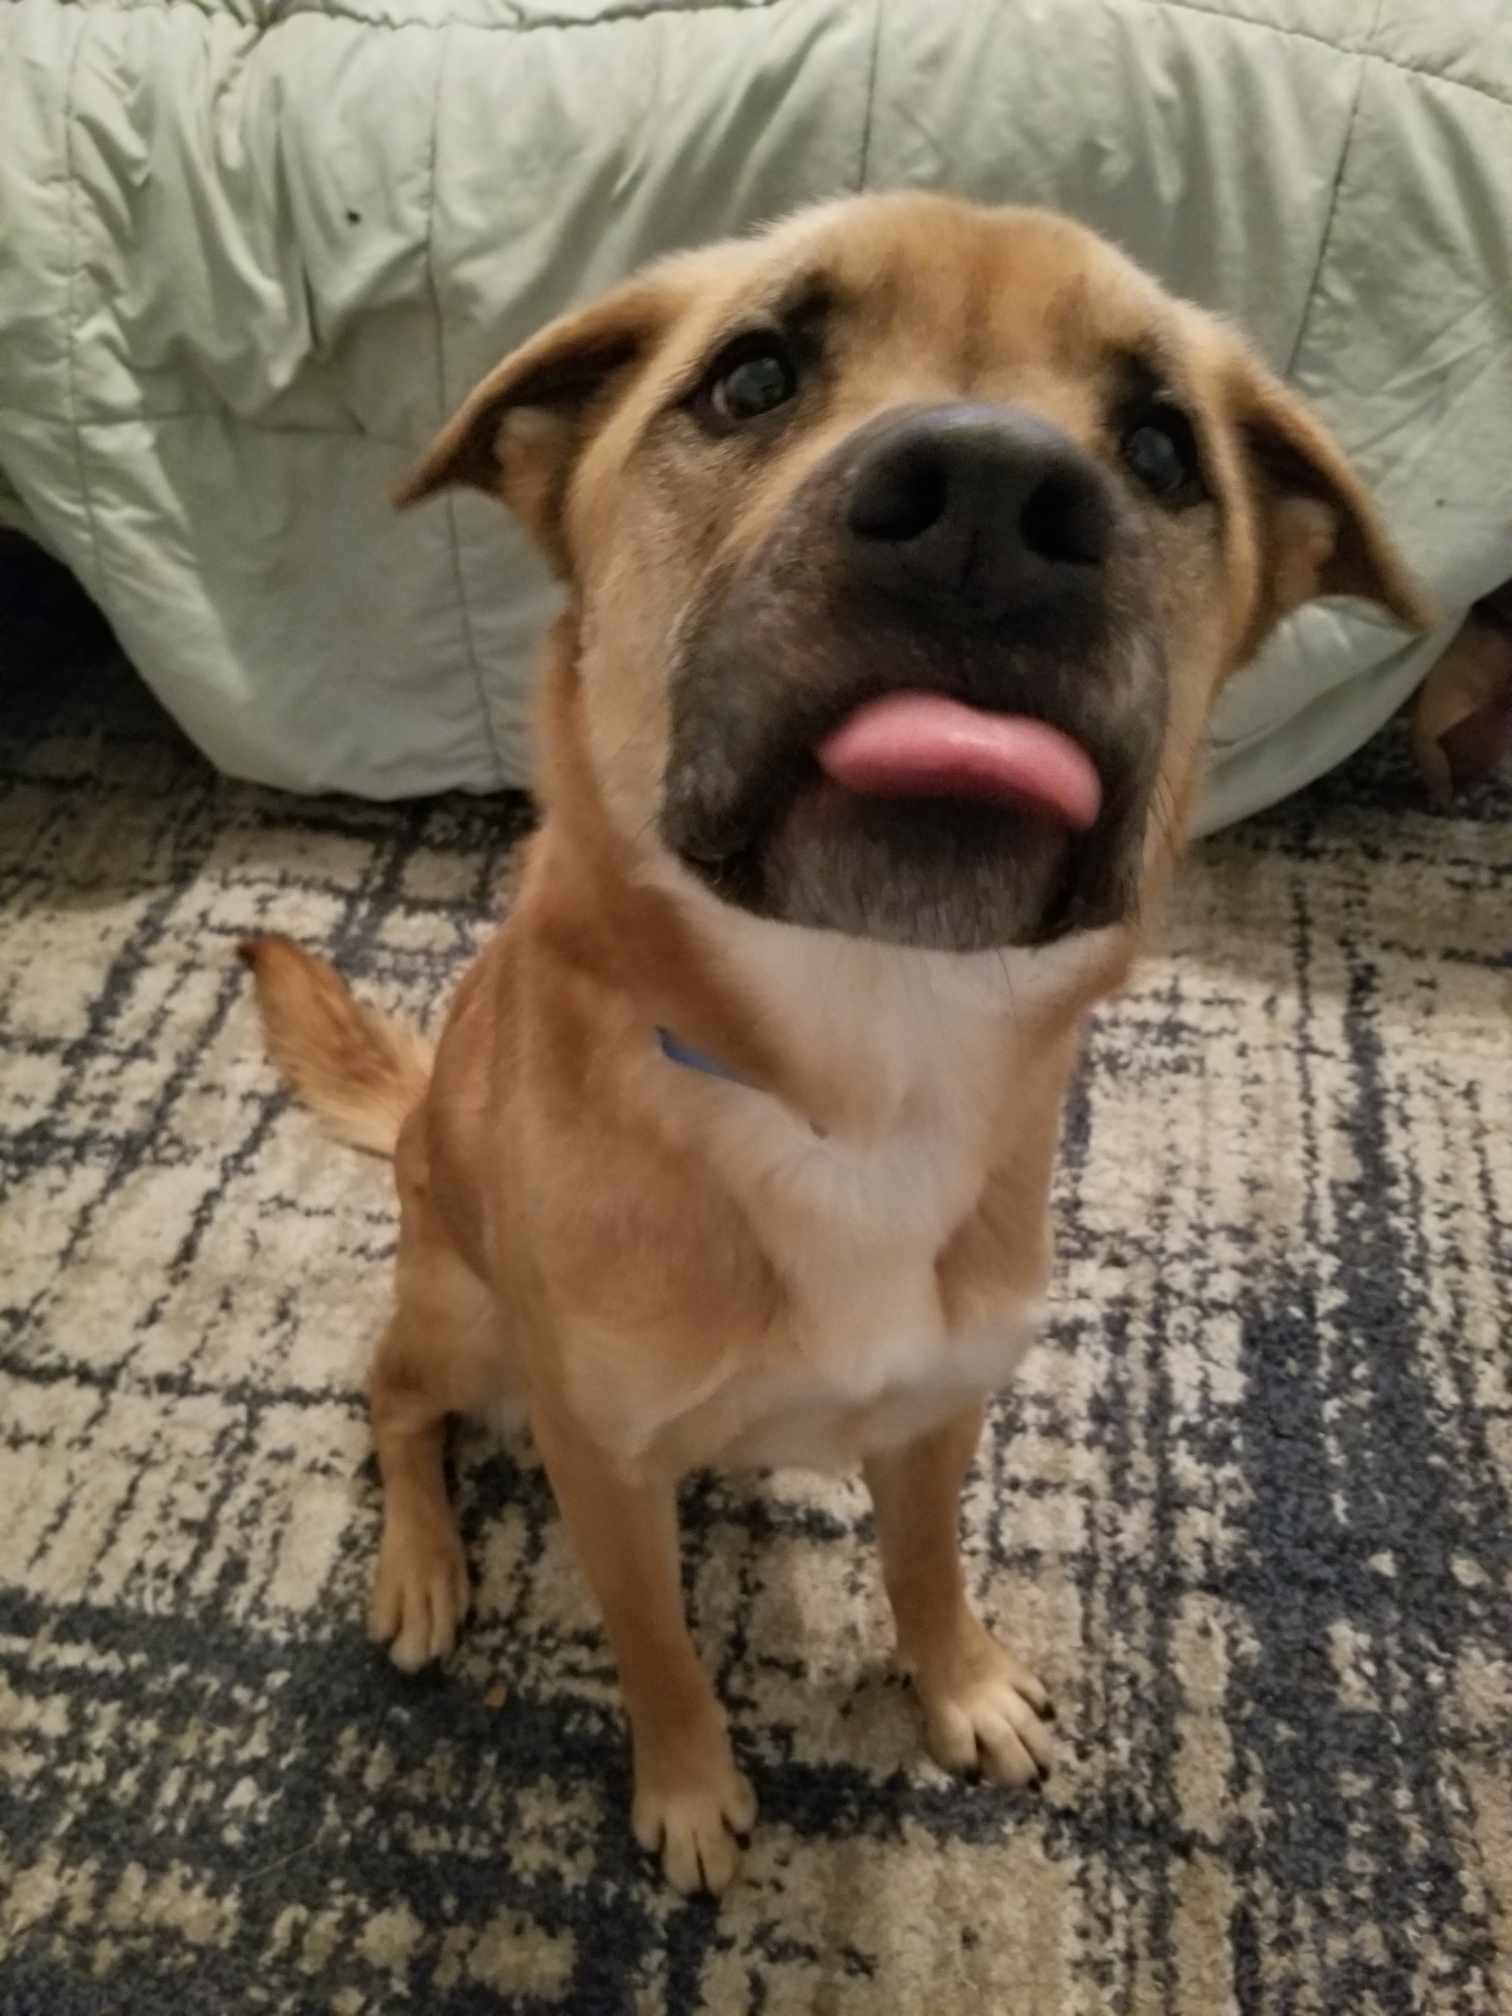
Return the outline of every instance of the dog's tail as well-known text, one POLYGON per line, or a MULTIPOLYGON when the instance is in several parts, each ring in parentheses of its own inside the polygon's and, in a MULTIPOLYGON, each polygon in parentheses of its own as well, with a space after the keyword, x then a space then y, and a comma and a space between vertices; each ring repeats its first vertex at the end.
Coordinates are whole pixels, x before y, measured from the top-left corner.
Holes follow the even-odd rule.
POLYGON ((348 1145, 382 1155, 393 1154, 403 1122, 425 1092, 431 1071, 432 1049, 420 1035, 357 1001, 332 966, 279 935, 263 935, 243 941, 237 949, 255 977, 260 1014, 270 1055, 290 1085, 313 1109, 331 1135, 348 1145))

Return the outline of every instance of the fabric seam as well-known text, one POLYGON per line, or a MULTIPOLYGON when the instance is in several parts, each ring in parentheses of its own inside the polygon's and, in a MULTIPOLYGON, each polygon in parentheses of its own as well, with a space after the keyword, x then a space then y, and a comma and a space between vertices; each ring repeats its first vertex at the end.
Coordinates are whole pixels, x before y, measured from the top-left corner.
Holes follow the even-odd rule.
MULTIPOLYGON (((428 179, 425 256, 426 283, 436 321, 436 373, 440 423, 445 423, 449 408, 444 316, 435 258, 439 132, 446 49, 444 42, 438 49, 433 104, 428 179)), ((504 779, 503 756, 479 654, 462 559, 456 497, 448 495, 445 500, 447 540, 467 667, 471 674, 496 777, 502 787, 504 779)))
POLYGON ((70 58, 62 108, 65 122, 64 169, 67 182, 67 241, 68 273, 65 302, 65 385, 77 483, 87 525, 94 577, 90 587, 107 615, 103 549, 84 442, 78 386, 78 291, 82 265, 82 247, 79 209, 83 187, 75 165, 75 128, 74 107, 78 71, 88 31, 88 22, 81 22, 70 58))
POLYGON ((13 414, 40 428, 66 427, 71 434, 129 426, 152 426, 196 420, 214 421, 229 429, 284 438, 301 436, 370 442, 377 447, 413 457, 415 441, 387 436, 359 425, 303 424, 268 421, 237 413, 223 406, 186 408, 160 412, 143 407, 137 411, 86 416, 58 416, 0 400, 0 417, 13 414))
MULTIPOLYGON (((1123 0, 1124 5, 1138 5, 1153 11, 1188 15, 1216 22, 1226 27, 1248 28, 1256 32, 1307 43, 1336 57, 1354 55, 1362 64, 1375 63, 1398 73, 1465 92, 1512 112, 1512 97, 1476 82, 1447 75, 1442 71, 1405 61, 1385 51, 1368 46, 1374 40, 1379 19, 1379 0, 1365 47, 1355 50, 1306 29, 1267 21, 1201 4, 1199 0, 1123 0)), ((187 0, 164 0, 164 4, 187 4, 187 0)))
POLYGON ((859 159, 856 182, 857 193, 863 193, 868 187, 869 163, 877 88, 882 30, 883 0, 874 0, 874 14, 859 159))
MULTIPOLYGON (((520 35, 588 30, 625 22, 639 22, 718 13, 759 15, 787 4, 787 0, 700 0, 697 5, 628 7, 590 18, 563 17, 493 21, 469 20, 382 20, 358 12, 332 3, 292 8, 268 23, 246 22, 240 25, 259 40, 298 20, 343 21, 359 27, 387 32, 404 32, 415 28, 440 35, 459 29, 520 35)), ((113 0, 108 10, 117 14, 188 12, 209 23, 218 13, 195 0, 113 0)), ((82 6, 84 0, 53 0, 60 7, 82 6)), ((98 0, 92 0, 87 11, 107 11, 98 0)), ((22 0, 9 0, 9 4, 20 5, 22 0)))
POLYGON ((1289 382, 1292 378, 1307 335, 1311 316, 1319 291, 1333 234, 1347 167, 1350 159, 1371 49, 1378 28, 1383 0, 1376 0, 1366 44, 1358 53, 1355 88, 1345 128, 1322 231, 1320 235, 1315 266, 1297 323, 1296 332, 1283 374, 1289 382))
MULTIPOLYGON (((259 40, 300 19, 341 22, 371 31, 397 33, 419 30, 437 35, 459 31, 518 35, 588 31, 625 22, 674 21, 681 16, 723 13, 756 16, 779 10, 791 0, 701 0, 701 4, 673 8, 650 6, 582 19, 483 21, 460 19, 443 21, 374 19, 327 0, 327 5, 301 7, 266 25, 244 24, 249 35, 259 40)), ((1199 0, 1121 0, 1122 5, 1169 13, 1183 13, 1238 28, 1305 42, 1339 57, 1359 53, 1363 59, 1429 83, 1441 84, 1512 112, 1512 95, 1426 66, 1410 63, 1381 50, 1358 52, 1311 31, 1199 4, 1199 0)), ((189 13, 208 23, 214 17, 198 0, 111 0, 108 10, 115 13, 189 13)), ((81 0, 52 0, 60 8, 81 6, 81 0)), ((88 11, 108 11, 97 0, 88 11)), ((877 0, 879 21, 884 0, 877 0)), ((20 5, 22 0, 6 0, 6 4, 20 5)))

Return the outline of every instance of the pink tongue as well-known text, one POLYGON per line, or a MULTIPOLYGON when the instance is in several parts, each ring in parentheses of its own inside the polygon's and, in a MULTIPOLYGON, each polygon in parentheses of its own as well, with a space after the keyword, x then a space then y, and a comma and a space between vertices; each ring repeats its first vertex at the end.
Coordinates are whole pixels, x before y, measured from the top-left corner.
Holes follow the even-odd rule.
POLYGON ((1101 781, 1088 755, 1064 733, 1031 718, 990 713, 944 697, 918 692, 897 692, 859 708, 819 745, 816 759, 832 781, 857 794, 886 797, 936 797, 984 800, 1023 807, 1078 830, 1095 823, 1101 803, 1101 781))

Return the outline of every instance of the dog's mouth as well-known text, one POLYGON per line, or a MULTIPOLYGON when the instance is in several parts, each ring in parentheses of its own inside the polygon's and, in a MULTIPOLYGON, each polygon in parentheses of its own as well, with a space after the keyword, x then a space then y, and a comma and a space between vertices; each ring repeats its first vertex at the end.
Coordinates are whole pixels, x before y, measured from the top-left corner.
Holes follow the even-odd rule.
POLYGON ((1122 916, 1129 902, 1127 831, 1138 786, 1129 764, 1037 714, 990 708, 939 690, 905 687, 881 691, 825 711, 805 709, 722 789, 717 754, 709 743, 670 779, 662 834, 693 873, 723 899, 760 915, 897 943, 960 951, 1045 942, 1122 916))
POLYGON ((1088 752, 1066 732, 1032 716, 997 713, 932 692, 898 691, 858 707, 820 742, 814 753, 819 770, 843 790, 865 799, 950 801, 995 806, 1075 832, 1087 832, 1096 822, 1103 799, 1102 779, 1088 752))

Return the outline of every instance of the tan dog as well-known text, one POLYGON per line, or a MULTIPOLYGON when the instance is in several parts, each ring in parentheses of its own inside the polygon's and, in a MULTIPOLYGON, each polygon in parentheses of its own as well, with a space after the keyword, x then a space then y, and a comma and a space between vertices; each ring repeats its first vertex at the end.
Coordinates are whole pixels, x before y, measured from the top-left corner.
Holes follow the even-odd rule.
POLYGON ((1360 594, 1414 624, 1420 607, 1363 493, 1325 432, 1222 326, 1168 297, 1108 245, 1057 217, 900 195, 823 207, 758 238, 671 260, 532 341, 481 384, 405 486, 408 501, 466 482, 507 500, 554 560, 567 590, 542 677, 543 815, 512 916, 462 982, 435 1057, 354 1003, 329 968, 273 937, 249 945, 272 1049, 295 1086, 346 1140, 395 1155, 402 1219, 397 1308, 372 1373, 372 1415, 386 1503, 370 1627, 407 1669, 451 1650, 469 1587, 442 1471, 444 1417, 514 1402, 528 1418, 613 1640, 634 1741, 634 1832, 680 1888, 725 1886, 756 1807, 683 1618, 674 1490, 695 1465, 862 1465, 875 1505, 885 1581, 935 1757, 1019 1785, 1049 1766, 1044 1686, 974 1618, 957 1554, 957 1499, 990 1392, 1007 1380, 1032 1334, 1050 1263, 1047 1205, 1060 1106, 1085 1010, 1125 974, 1151 887, 1177 843, 1212 695, 1284 612, 1313 594, 1360 594))

